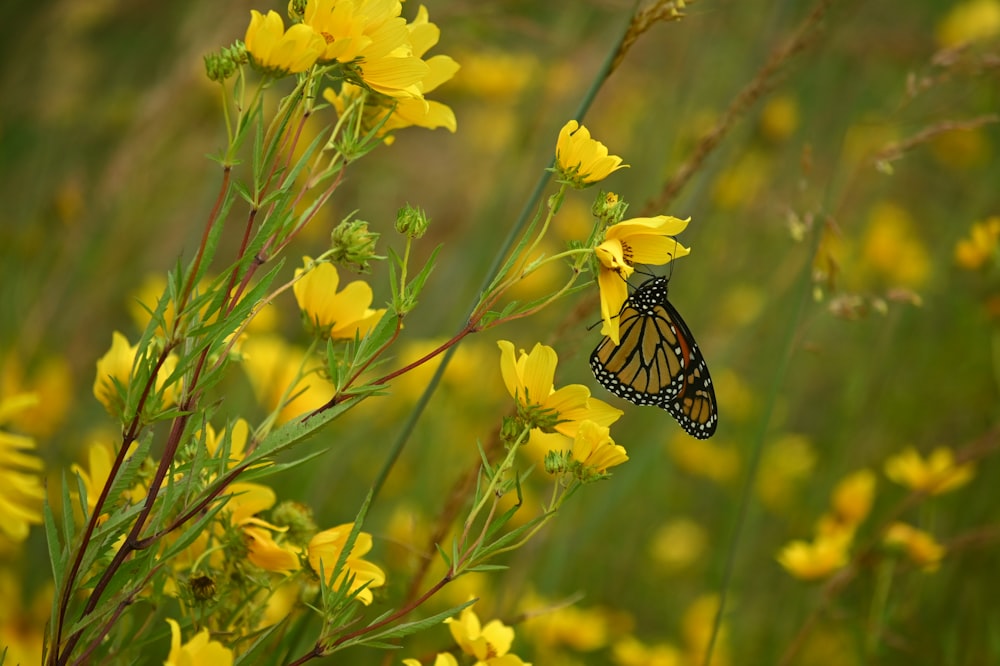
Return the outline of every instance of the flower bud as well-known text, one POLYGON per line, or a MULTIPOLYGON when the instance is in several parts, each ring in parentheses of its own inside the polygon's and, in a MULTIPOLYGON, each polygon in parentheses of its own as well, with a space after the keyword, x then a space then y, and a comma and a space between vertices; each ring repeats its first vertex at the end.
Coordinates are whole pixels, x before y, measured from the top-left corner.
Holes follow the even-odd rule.
POLYGON ((424 235, 429 225, 429 221, 425 212, 417 207, 408 204, 398 211, 396 223, 395 227, 398 232, 406 235, 412 239, 419 239, 424 235))
POLYGON ((245 45, 238 41, 230 47, 223 48, 217 53, 208 54, 204 58, 207 76, 210 80, 220 82, 231 77, 241 65, 247 64, 249 60, 245 45))
POLYGON ((331 257, 334 262, 342 264, 353 264, 359 271, 366 272, 370 271, 369 260, 384 258, 375 254, 375 244, 381 234, 368 231, 368 223, 360 220, 346 220, 335 227, 331 234, 331 247, 333 251, 331 257))

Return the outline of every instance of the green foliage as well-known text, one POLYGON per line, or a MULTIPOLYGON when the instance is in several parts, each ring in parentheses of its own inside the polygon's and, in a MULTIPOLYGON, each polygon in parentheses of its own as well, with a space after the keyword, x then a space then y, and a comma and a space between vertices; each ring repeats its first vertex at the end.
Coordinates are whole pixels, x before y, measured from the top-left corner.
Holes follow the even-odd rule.
POLYGON ((677 663, 985 664, 1000 661, 996 588, 997 372, 998 200, 997 2, 728 5, 648 2, 631 17, 617 6, 533 6, 446 14, 440 42, 463 68, 438 92, 439 73, 420 83, 431 105, 374 77, 364 54, 287 73, 238 41, 219 50, 218 25, 241 38, 247 11, 187 3, 155 9, 141 35, 117 8, 49 15, 11 10, 10 63, 34 62, 31 80, 11 64, 0 125, 0 195, 10 204, 0 249, 0 500, 19 509, 4 517, 0 583, 10 606, 0 625, 0 663, 48 662, 164 662, 172 650, 167 618, 179 621, 183 645, 200 636, 242 663, 302 663, 328 656, 365 665, 450 651, 471 664, 441 623, 468 611, 517 633, 509 654, 536 663, 650 663, 666 654, 677 663), (600 311, 595 278, 608 273, 595 250, 626 213, 693 218, 681 239, 693 254, 661 270, 712 371, 721 414, 718 435, 707 443, 687 439, 660 408, 626 405, 597 388, 586 365, 600 311), (605 400, 626 411, 612 433, 629 455, 610 469, 584 460, 578 425, 536 392, 540 370, 524 353, 538 340, 559 351, 552 390, 586 383, 585 412, 605 400), (583 174, 583 164, 543 168, 571 114, 629 165, 586 193, 548 180, 551 172, 583 174), (125 368, 99 362, 112 405, 91 399, 95 363, 119 329, 136 349, 125 368), (459 117, 456 136, 405 126, 423 111, 440 112, 439 98, 459 117), (205 52, 211 87, 190 85, 190 43, 205 52), (517 367, 500 369, 494 328, 514 345, 517 367), (318 560, 311 539, 340 530, 333 557, 318 560), (47 494, 13 494, 27 478, 49 479, 47 494), (321 267, 336 267, 337 282, 302 289, 321 267), (21 412, 7 401, 29 391, 40 395, 39 407, 21 412), (847 482, 860 469, 875 479, 870 490, 847 482), (55 30, 59 51, 30 37, 55 30), (13 540, 20 519, 33 528, 27 540, 13 540), (46 363, 64 361, 65 387, 46 363), (325 244, 338 219, 345 233, 325 244))

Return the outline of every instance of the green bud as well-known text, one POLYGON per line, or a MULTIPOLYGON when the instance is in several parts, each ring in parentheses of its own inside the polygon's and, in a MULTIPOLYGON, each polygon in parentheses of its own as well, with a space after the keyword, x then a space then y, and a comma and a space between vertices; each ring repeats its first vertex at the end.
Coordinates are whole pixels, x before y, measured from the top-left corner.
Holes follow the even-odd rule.
POLYGON ((195 600, 204 602, 212 600, 216 594, 216 585, 214 579, 208 576, 203 575, 192 578, 188 582, 192 595, 195 600))
POLYGON ((522 429, 520 422, 516 417, 505 416, 502 420, 500 432, 500 439, 503 444, 508 447, 516 441, 522 429))
POLYGON ((622 220, 629 205, 616 194, 612 192, 607 192, 599 191, 592 208, 592 214, 603 222, 608 225, 616 224, 622 220))
POLYGON ((550 474, 560 474, 567 470, 569 463, 569 451, 550 450, 546 454, 544 460, 544 467, 546 472, 550 474))
POLYGON ((217 53, 209 54, 204 57, 207 76, 210 80, 220 82, 226 80, 234 74, 241 65, 247 64, 249 60, 245 45, 237 40, 231 47, 224 47, 217 53))
POLYGON ((425 233, 429 225, 429 221, 425 212, 418 207, 407 205, 399 210, 397 214, 397 218, 395 227, 398 232, 406 235, 413 239, 420 239, 425 233))
POLYGON ((345 220, 335 227, 331 234, 332 260, 337 263, 352 265, 362 272, 370 271, 369 261, 384 258, 375 254, 375 246, 380 234, 368 231, 368 223, 360 220, 345 220))
POLYGON ((282 501, 271 512, 271 521, 275 524, 289 528, 286 537, 288 541, 297 546, 305 547, 318 530, 310 507, 302 503, 291 501, 282 501))

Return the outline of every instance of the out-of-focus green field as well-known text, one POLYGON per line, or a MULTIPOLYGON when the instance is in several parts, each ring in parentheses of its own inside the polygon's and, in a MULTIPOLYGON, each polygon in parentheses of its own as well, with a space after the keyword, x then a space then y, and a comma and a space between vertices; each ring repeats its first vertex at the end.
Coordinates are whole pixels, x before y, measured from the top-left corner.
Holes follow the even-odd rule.
MULTIPOLYGON (((601 184, 631 202, 630 215, 668 214, 693 220, 680 240, 693 252, 672 266, 671 299, 694 332, 715 380, 720 416, 716 437, 703 443, 686 436, 663 410, 625 405, 595 384, 587 364, 598 320, 594 288, 526 320, 467 340, 422 418, 364 527, 376 540, 370 556, 390 573, 375 606, 402 596, 420 548, 456 477, 478 460, 476 440, 490 440, 510 406, 499 371, 498 338, 527 349, 542 341, 560 353, 556 385, 581 382, 626 412, 612 432, 631 458, 607 481, 585 488, 537 539, 504 560, 508 571, 460 579, 442 593, 451 604, 479 595, 478 614, 510 621, 572 596, 585 614, 535 617, 515 624, 517 655, 536 664, 698 664, 719 596, 727 594, 716 664, 832 664, 982 665, 1000 663, 998 413, 1000 264, 995 231, 979 262, 956 261, 956 247, 980 223, 1000 214, 1000 1, 834 3, 800 52, 791 56, 666 208, 647 209, 736 97, 814 7, 808 2, 761 3, 700 0, 681 22, 659 24, 642 37, 604 86, 583 123, 629 165, 601 184), (872 510, 857 528, 843 585, 794 578, 775 559, 789 541, 810 539, 838 481, 865 467, 877 476, 872 510), (886 478, 884 463, 911 446, 925 455, 942 445, 973 461, 976 473, 966 486, 906 503, 910 490, 886 478), (904 521, 931 533, 947 550, 933 572, 877 547, 892 521, 904 521)), ((285 9, 241 2, 74 2, 9 3, 0 10, 0 390, 40 392, 42 405, 4 430, 34 436, 52 490, 72 463, 85 464, 88 443, 117 436, 91 390, 95 365, 117 329, 136 340, 133 302, 143 282, 191 259, 219 184, 219 168, 205 157, 225 145, 218 91, 203 75, 202 55, 243 37, 250 9, 285 9)), ((458 133, 410 129, 351 169, 343 188, 287 255, 286 274, 325 249, 330 228, 354 210, 398 250, 395 211, 407 202, 426 208, 433 226, 417 248, 424 258, 441 243, 439 262, 397 348, 401 362, 458 331, 495 255, 552 155, 557 137, 627 23, 631 2, 426 2, 443 34, 435 52, 451 54, 463 67, 435 96, 455 108, 458 133)), ((320 526, 351 521, 429 375, 421 371, 304 446, 329 453, 272 481, 279 496, 312 505, 320 526)), ((50 583, 42 531, 36 526, 23 544, 0 551, 0 643, 43 632, 50 583)), ((570 193, 547 253, 588 234, 595 190, 570 193)), ((274 307, 273 332, 303 346, 308 342, 290 292, 274 307)), ((233 376, 220 413, 262 418, 245 377, 233 376)), ((451 646, 444 627, 420 634, 392 663, 451 646)), ((520 289, 525 299, 560 284, 566 276, 553 269, 520 289)), ((369 275, 379 304, 390 296, 385 266, 369 275)), ((382 655, 357 652, 330 663, 382 663, 382 655)), ((525 501, 537 505, 544 470, 535 470, 525 501)), ((241 231, 234 226, 223 244, 235 248, 241 231)))

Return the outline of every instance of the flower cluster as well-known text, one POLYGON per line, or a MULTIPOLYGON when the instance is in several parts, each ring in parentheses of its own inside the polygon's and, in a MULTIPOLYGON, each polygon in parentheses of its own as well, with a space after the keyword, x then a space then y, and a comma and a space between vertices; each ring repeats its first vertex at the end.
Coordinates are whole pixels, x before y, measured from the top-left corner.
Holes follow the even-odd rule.
POLYGON ((454 114, 446 105, 425 99, 425 95, 453 77, 459 65, 449 56, 423 57, 437 42, 440 34, 437 26, 429 21, 427 10, 421 5, 414 20, 408 23, 401 15, 402 3, 398 0, 307 0, 301 14, 293 14, 293 20, 300 20, 286 29, 282 17, 272 10, 266 16, 253 9, 245 38, 246 49, 253 64, 270 76, 276 77, 306 72, 316 67, 325 72, 337 72, 335 78, 342 80, 338 88, 326 88, 322 95, 343 115, 355 100, 371 92, 374 97, 367 112, 366 129, 375 129, 380 136, 402 127, 417 126, 428 128, 445 127, 454 133, 456 126, 454 114))
POLYGON ((529 354, 522 350, 516 358, 514 344, 502 339, 498 344, 501 351, 501 371, 507 390, 516 403, 519 421, 529 428, 533 437, 546 433, 556 434, 555 441, 549 444, 550 451, 561 451, 563 442, 569 444, 569 451, 561 457, 561 464, 550 466, 552 472, 570 469, 570 464, 585 477, 604 474, 608 468, 621 464, 628 459, 625 449, 611 440, 608 427, 620 418, 623 412, 590 395, 590 390, 584 385, 574 384, 554 389, 554 377, 558 358, 553 348, 537 343, 529 354))
MULTIPOLYGON (((787 571, 798 578, 808 580, 825 578, 848 564, 851 545, 858 527, 870 513, 874 499, 876 480, 874 472, 865 469, 846 476, 834 489, 831 499, 831 510, 817 521, 815 539, 811 542, 793 541, 780 552, 777 560, 787 571)), ((974 475, 972 464, 957 464, 950 449, 938 446, 926 460, 911 446, 886 461, 884 471, 889 479, 916 492, 934 495, 954 490, 966 484, 974 475)), ((883 542, 889 550, 905 553, 910 560, 927 572, 936 570, 946 550, 928 533, 906 523, 895 521, 883 531, 883 542)))

